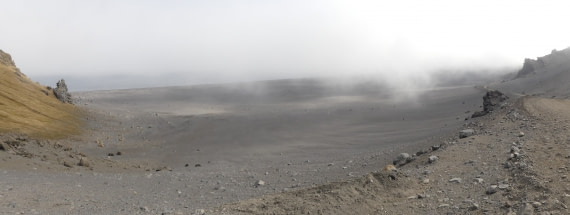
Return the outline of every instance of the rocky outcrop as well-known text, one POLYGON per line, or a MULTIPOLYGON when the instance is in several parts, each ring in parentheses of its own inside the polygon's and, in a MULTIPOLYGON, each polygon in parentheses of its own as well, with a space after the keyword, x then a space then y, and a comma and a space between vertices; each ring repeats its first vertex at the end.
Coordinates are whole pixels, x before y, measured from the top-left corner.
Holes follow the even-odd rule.
POLYGON ((10 54, 7 53, 1 50, 0 51, 0 64, 3 65, 7 66, 12 68, 19 77, 24 76, 16 66, 10 54))
POLYGON ((566 63, 566 62, 570 61, 570 47, 560 51, 552 50, 551 54, 541 57, 539 57, 535 60, 526 58, 524 62, 523 67, 517 74, 513 79, 524 78, 536 74, 540 72, 546 72, 547 66, 551 67, 555 67, 560 64, 566 63))
POLYGON ((72 102, 72 98, 70 93, 68 93, 68 89, 64 79, 62 79, 56 84, 56 88, 53 89, 53 92, 57 99, 61 101, 63 103, 67 103, 71 104, 72 102))
POLYGON ((0 64, 6 65, 7 66, 11 66, 15 67, 15 64, 12 58, 9 54, 4 52, 5 51, 0 50, 0 64))
POLYGON ((480 117, 486 115, 491 112, 495 110, 498 106, 499 108, 503 102, 509 98, 501 92, 497 90, 489 90, 483 98, 483 106, 484 110, 483 111, 475 112, 472 116, 472 118, 480 117))
POLYGON ((526 77, 530 75, 536 74, 536 71, 545 66, 544 61, 543 61, 539 58, 536 60, 531 59, 527 58, 524 62, 523 67, 517 74, 515 78, 521 78, 526 77))

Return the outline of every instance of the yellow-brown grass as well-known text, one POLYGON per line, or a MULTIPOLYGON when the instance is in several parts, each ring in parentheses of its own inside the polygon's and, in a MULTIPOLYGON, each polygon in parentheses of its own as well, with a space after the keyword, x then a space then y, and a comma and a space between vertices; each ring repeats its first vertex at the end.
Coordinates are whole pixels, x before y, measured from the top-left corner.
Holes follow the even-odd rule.
POLYGON ((74 106, 70 104, 65 104, 55 98, 52 91, 47 89, 46 87, 34 82, 18 71, 16 67, 4 65, 0 63, 0 132, 21 133, 29 135, 33 137, 53 139, 60 138, 79 133, 82 122, 80 119, 80 111, 74 106))

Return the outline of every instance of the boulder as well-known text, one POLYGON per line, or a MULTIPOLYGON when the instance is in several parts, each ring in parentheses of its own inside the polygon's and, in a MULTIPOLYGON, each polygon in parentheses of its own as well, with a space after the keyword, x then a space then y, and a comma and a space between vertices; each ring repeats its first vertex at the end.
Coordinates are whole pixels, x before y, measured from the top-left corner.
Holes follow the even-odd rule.
POLYGON ((459 138, 464 138, 474 135, 474 133, 475 133, 473 129, 466 129, 459 132, 459 138))
POLYGON ((401 166, 406 164, 414 160, 414 158, 407 153, 400 153, 397 158, 393 161, 393 165, 397 166, 401 166))
POLYGON ((437 161, 439 158, 436 156, 430 156, 428 160, 429 163, 433 163, 437 161))

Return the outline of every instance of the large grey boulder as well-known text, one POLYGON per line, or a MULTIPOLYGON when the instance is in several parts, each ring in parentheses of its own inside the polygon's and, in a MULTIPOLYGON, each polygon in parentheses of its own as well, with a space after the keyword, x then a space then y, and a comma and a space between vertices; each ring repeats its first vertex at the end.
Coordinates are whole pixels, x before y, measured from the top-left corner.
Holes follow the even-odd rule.
POLYGON ((393 165, 397 166, 401 166, 406 164, 414 160, 415 160, 415 158, 411 156, 407 153, 400 153, 397 157, 393 162, 393 165))

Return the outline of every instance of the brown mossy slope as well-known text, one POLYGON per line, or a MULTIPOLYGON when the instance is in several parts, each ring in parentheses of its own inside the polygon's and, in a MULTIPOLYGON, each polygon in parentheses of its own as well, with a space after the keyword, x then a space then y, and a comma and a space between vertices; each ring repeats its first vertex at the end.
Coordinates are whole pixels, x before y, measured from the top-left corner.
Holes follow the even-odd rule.
POLYGON ((40 138, 60 138, 79 133, 81 124, 80 115, 80 111, 74 106, 70 104, 65 104, 55 98, 52 91, 46 87, 32 81, 18 70, 9 55, 0 50, 0 133, 21 133, 40 138))

